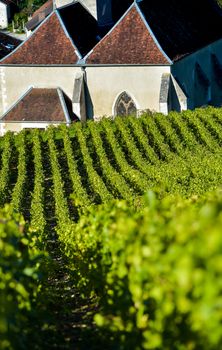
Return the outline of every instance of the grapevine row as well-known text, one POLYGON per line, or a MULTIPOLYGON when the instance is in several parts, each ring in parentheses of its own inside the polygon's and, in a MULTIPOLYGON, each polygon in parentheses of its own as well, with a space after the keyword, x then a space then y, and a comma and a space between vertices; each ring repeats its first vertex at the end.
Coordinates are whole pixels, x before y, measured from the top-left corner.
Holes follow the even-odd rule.
POLYGON ((30 225, 33 230, 38 231, 39 235, 39 238, 42 242, 45 228, 46 224, 46 221, 44 213, 44 175, 42 159, 41 148, 41 144, 38 130, 34 130, 32 136, 33 147, 34 163, 34 172, 35 176, 34 181, 34 188, 33 192, 30 212, 31 216, 31 221, 30 225))
POLYGON ((169 121, 170 121, 175 133, 179 136, 183 147, 192 150, 196 147, 197 143, 197 141, 193 134, 192 133, 185 123, 183 122, 182 118, 177 115, 179 114, 175 112, 171 112, 168 117, 169 121))
POLYGON ((168 160, 172 158, 172 155, 170 151, 169 146, 165 144, 163 136, 161 134, 157 128, 155 124, 153 116, 148 118, 142 115, 141 119, 142 125, 143 125, 148 138, 152 143, 152 145, 156 151, 159 156, 161 160, 168 160))
POLYGON ((60 229, 61 229, 68 223, 70 219, 68 205, 67 200, 64 194, 64 185, 57 156, 57 152, 54 140, 54 130, 50 128, 47 132, 48 138, 49 153, 52 172, 53 183, 53 187, 55 203, 55 211, 57 219, 58 227, 60 229))
POLYGON ((25 132, 21 132, 18 136, 16 142, 17 140, 18 158, 18 174, 17 181, 14 187, 12 194, 11 204, 15 211, 20 212, 22 211, 22 204, 24 201, 24 197, 26 181, 27 177, 26 162, 26 149, 25 136, 25 132))
POLYGON ((118 143, 114 134, 113 129, 112 122, 111 122, 107 120, 103 120, 102 125, 105 131, 108 143, 112 150, 115 157, 117 163, 124 177, 133 184, 142 194, 148 187, 148 185, 146 180, 143 174, 128 163, 125 157, 125 155, 118 143))
POLYGON ((212 151, 216 149, 214 148, 217 148, 217 144, 214 139, 213 140, 210 134, 205 128, 203 124, 201 122, 198 116, 195 115, 195 113, 192 113, 191 115, 190 111, 187 111, 183 113, 184 120, 188 125, 196 136, 196 137, 198 140, 198 142, 202 144, 206 147, 212 151))
POLYGON ((183 150, 182 144, 181 143, 170 122, 168 116, 164 116, 160 114, 156 114, 155 117, 155 121, 157 126, 161 132, 164 136, 164 140, 170 147, 174 153, 178 154, 182 154, 183 150))
POLYGON ((81 124, 77 124, 79 125, 76 125, 76 133, 77 137, 80 147, 83 159, 84 164, 86 168, 87 174, 93 190, 94 191, 99 195, 102 201, 102 202, 106 202, 112 199, 113 197, 111 193, 108 190, 102 179, 98 174, 94 168, 92 159, 88 151, 88 150, 84 133, 83 133, 81 124))
POLYGON ((91 205, 91 200, 90 200, 88 195, 82 184, 81 178, 79 174, 76 162, 74 158, 73 150, 72 147, 69 135, 68 130, 67 128, 63 128, 62 132, 63 138, 63 144, 66 156, 69 171, 69 175, 71 179, 73 188, 73 191, 75 195, 75 205, 78 207, 84 208, 91 205))
POLYGON ((132 133, 139 143, 143 151, 145 152, 146 156, 152 164, 154 164, 158 163, 159 159, 153 148, 149 145, 149 140, 147 136, 147 135, 144 134, 141 124, 140 119, 133 117, 129 117, 127 121, 129 122, 127 123, 130 127, 130 133, 132 133))
POLYGON ((8 190, 10 174, 10 163, 12 148, 12 134, 8 133, 7 133, 4 139, 4 142, 2 156, 2 166, 0 174, 0 205, 2 206, 5 202, 8 194, 8 190))
POLYGON ((126 198, 131 196, 132 194, 132 190, 128 185, 125 180, 111 165, 106 155, 100 135, 97 125, 93 122, 92 122, 88 124, 92 137, 95 147, 98 157, 99 155, 100 163, 101 167, 105 177, 111 182, 117 191, 117 197, 119 192, 122 198, 126 198))

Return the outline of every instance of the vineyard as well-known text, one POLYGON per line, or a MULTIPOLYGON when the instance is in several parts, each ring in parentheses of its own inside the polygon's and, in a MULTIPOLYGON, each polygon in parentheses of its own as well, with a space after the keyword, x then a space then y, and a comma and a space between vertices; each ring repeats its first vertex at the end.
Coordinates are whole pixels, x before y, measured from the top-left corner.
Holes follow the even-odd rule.
POLYGON ((50 128, 46 131, 24 130, 16 136, 8 132, 0 141, 0 294, 0 349, 161 349, 172 350, 199 349, 216 350, 222 347, 222 304, 221 300, 222 286, 219 277, 222 271, 221 249, 222 199, 220 187, 222 183, 222 113, 220 109, 208 108, 184 112, 180 114, 172 112, 167 117, 160 114, 102 120, 98 122, 76 123, 70 127, 50 128))

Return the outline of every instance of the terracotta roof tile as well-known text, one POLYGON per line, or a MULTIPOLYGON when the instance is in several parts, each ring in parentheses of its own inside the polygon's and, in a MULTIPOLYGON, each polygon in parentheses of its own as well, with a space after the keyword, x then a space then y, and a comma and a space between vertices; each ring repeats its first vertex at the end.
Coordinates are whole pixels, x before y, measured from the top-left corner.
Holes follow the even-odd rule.
MULTIPOLYGON (((58 89, 50 89, 36 88, 32 88, 12 107, 6 115, 0 120, 4 122, 11 121, 22 121, 41 122, 39 121, 48 122, 66 122, 66 120, 61 100, 59 96, 58 89)), ((60 90, 63 95, 64 100, 66 104, 67 110, 70 111, 71 102, 66 95, 64 96, 63 92, 60 90)))
POLYGON ((145 24, 135 5, 134 4, 131 8, 115 27, 96 45, 86 60, 88 64, 169 64, 169 62, 158 46, 145 24))
POLYGON ((72 64, 76 63, 79 59, 75 51, 75 49, 70 39, 65 32, 56 12, 55 12, 47 18, 29 38, 10 55, 0 62, 3 64, 72 64))

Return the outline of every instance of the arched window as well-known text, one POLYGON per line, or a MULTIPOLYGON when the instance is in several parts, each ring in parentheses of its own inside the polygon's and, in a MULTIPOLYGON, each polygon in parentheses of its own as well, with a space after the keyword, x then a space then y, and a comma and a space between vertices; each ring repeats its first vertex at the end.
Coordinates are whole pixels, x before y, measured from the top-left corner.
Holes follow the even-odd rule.
POLYGON ((135 104, 133 100, 127 93, 128 92, 124 92, 122 93, 121 93, 117 100, 115 107, 115 115, 118 116, 136 115, 137 113, 136 105, 135 104))

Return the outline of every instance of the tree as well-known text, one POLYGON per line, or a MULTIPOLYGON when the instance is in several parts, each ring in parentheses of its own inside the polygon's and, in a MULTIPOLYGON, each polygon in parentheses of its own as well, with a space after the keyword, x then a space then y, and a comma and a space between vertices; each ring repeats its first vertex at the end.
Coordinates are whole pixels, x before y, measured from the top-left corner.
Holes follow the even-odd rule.
POLYGON ((17 5, 20 10, 28 9, 29 11, 31 8, 32 12, 34 11, 41 6, 47 1, 45 0, 17 0, 17 5))

